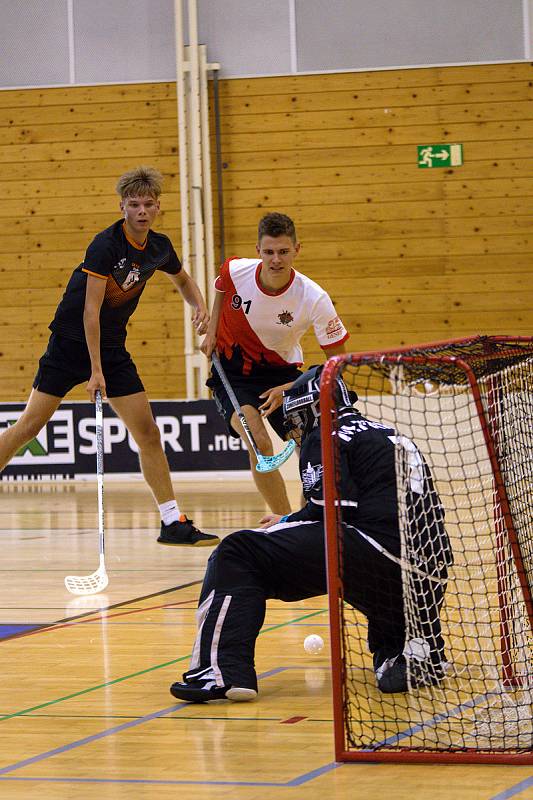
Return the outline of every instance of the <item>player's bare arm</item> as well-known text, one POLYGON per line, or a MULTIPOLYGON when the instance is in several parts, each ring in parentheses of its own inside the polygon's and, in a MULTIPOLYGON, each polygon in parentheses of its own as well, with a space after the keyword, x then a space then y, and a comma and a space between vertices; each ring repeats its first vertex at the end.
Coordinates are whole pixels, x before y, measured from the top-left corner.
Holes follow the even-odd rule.
POLYGON ((342 354, 346 352, 345 343, 344 341, 343 343, 337 344, 327 348, 324 352, 326 360, 332 356, 342 354))
POLYGON ((100 311, 104 298, 107 279, 88 274, 87 281, 85 303, 83 317, 83 321, 87 345, 91 362, 91 375, 87 385, 87 389, 91 402, 95 401, 95 390, 100 390, 102 397, 106 397, 106 387, 101 364, 100 343, 100 311))
POLYGON ((259 408, 261 415, 266 417, 282 405, 283 399, 283 392, 292 386, 292 382, 291 382, 278 386, 276 386, 266 391, 259 395, 259 397, 265 400, 259 408))
MULTIPOLYGON (((282 405, 283 397, 283 391, 290 388, 293 383, 287 383, 283 385, 274 387, 260 395, 260 396, 265 402, 258 408, 262 415, 266 417, 276 409, 282 405)), ((345 344, 342 343, 328 348, 325 354, 327 358, 334 355, 338 355, 345 352, 345 344)))
POLYGON ((209 321, 209 312, 199 288, 196 283, 183 268, 177 275, 168 275, 168 276, 180 293, 183 299, 193 310, 192 321, 197 333, 200 335, 206 333, 209 321))
POLYGON ((266 529, 280 522, 283 516, 276 514, 267 514, 260 519, 259 523, 259 527, 266 529))
POLYGON ((219 321, 224 299, 225 293, 217 290, 215 296, 211 313, 211 316, 205 337, 201 345, 201 350, 209 360, 216 346, 217 333, 219 321))

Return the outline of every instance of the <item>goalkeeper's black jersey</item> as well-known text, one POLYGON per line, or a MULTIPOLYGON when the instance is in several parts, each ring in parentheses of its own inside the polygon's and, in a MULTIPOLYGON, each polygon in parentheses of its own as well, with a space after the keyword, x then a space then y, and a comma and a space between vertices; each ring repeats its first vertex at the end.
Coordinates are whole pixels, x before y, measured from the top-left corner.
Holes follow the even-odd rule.
MULTIPOLYGON (((338 429, 335 434, 337 451, 340 455, 340 491, 342 520, 358 528, 395 555, 400 555, 400 540, 396 470, 398 451, 406 455, 406 479, 405 496, 410 524, 418 519, 422 520, 424 529, 433 536, 443 532, 444 513, 424 459, 414 444, 391 428, 363 417, 355 411, 349 411, 340 416, 338 429)), ((303 509, 289 516, 289 520, 322 519, 324 510, 323 487, 323 470, 319 429, 315 428, 304 440, 300 455, 300 471, 306 504, 303 509)))

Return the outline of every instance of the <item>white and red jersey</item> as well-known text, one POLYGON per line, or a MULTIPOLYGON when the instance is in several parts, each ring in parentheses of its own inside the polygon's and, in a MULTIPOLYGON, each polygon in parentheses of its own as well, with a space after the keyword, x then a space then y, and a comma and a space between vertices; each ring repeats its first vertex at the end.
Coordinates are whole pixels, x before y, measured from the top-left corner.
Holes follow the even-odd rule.
POLYGON ((269 293, 260 284, 259 279, 262 263, 260 259, 229 258, 225 261, 215 284, 215 289, 225 293, 217 334, 217 350, 229 362, 238 362, 244 374, 249 374, 255 368, 299 366, 303 364, 303 353, 299 341, 311 326, 322 349, 327 352, 328 348, 344 342, 349 335, 337 314, 329 295, 315 282, 293 269, 289 284, 276 293, 269 293))

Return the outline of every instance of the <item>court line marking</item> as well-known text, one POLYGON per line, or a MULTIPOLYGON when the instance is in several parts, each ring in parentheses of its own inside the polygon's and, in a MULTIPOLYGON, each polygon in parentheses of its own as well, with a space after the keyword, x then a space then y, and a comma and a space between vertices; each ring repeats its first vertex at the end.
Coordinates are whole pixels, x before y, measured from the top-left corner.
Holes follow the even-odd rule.
MULTIPOLYGON (((187 588, 200 584, 202 580, 197 580, 182 585, 161 590, 142 596, 110 605, 103 608, 90 610, 81 614, 70 617, 65 617, 50 623, 43 623, 35 633, 54 628, 59 627, 64 623, 73 622, 83 619, 87 617, 91 617, 99 611, 100 615, 104 612, 142 601, 187 588)), ((21 638, 26 634, 16 634, 1 641, 9 641, 15 638, 21 638)), ((34 607, 41 609, 43 607, 34 607)))
POLYGON ((17 635, 7 638, 23 638, 41 633, 52 632, 66 628, 75 627, 83 624, 105 622, 108 620, 127 615, 135 614, 147 611, 159 610, 180 605, 192 604, 194 609, 196 608, 196 600, 192 598, 181 601, 172 601, 172 603, 158 605, 139 608, 121 612, 116 614, 106 615, 95 611, 91 612, 94 616, 88 618, 78 619, 74 621, 58 624, 49 625, 17 635))
MULTIPOLYGON (((285 782, 245 781, 195 781, 189 780, 167 781, 144 779, 50 778, 25 778, 6 776, 6 774, 40 762, 102 739, 133 728, 145 723, 183 709, 189 707, 190 703, 184 702, 151 713, 69 743, 19 761, 0 769, 0 781, 11 780, 77 783, 100 783, 178 785, 211 785, 292 787, 299 786, 329 771, 344 766, 339 763, 333 762, 285 782)), ((286 668, 280 667, 269 671, 258 676, 260 680, 282 672, 286 668)))
POLYGON ((62 753, 67 752, 82 746, 99 740, 106 737, 137 726, 180 709, 189 705, 187 702, 182 704, 173 705, 159 711, 153 712, 140 718, 126 722, 100 732, 52 749, 34 756, 29 757, 13 764, 0 768, 0 776, 10 771, 14 771, 62 753))
POLYGON ((499 693, 494 692, 488 692, 456 706, 444 712, 435 715, 422 722, 412 726, 401 733, 394 735, 383 740, 364 752, 380 752, 377 748, 381 748, 394 743, 398 742, 403 739, 408 738, 417 733, 426 727, 434 727, 440 723, 448 719, 459 715, 466 710, 472 708, 493 696, 499 693))
MULTIPOLYGON (((36 781, 70 783, 109 783, 175 785, 215 785, 291 787, 299 786, 325 773, 344 765, 336 762, 318 768, 284 783, 276 782, 203 781, 158 781, 154 780, 114 779, 37 778, 3 777, 7 773, 103 738, 182 709, 191 704, 183 703, 138 718, 77 741, 29 758, 4 768, 0 769, 0 780, 36 781)), ((401 734, 383 741, 377 746, 383 746, 391 742, 408 736, 427 725, 434 725, 450 716, 456 715, 466 708, 470 708, 495 693, 488 693, 456 707, 445 714, 439 714, 418 726, 414 726, 401 734)), ((533 776, 495 796, 490 800, 507 800, 533 785, 533 776)), ((49 705, 77 695, 86 693, 113 683, 166 666, 166 664, 153 667, 138 673, 97 686, 58 700, 49 702, 42 705, 49 705)), ((279 673, 287 668, 274 668, 258 677, 263 679, 279 673)), ((291 621, 264 628, 259 634, 290 625, 291 621)), ((38 707, 0 718, 0 720, 27 713, 38 707)), ((325 613, 326 609, 306 615, 307 618, 321 613, 325 613)), ((191 656, 186 656, 167 663, 175 663, 191 656)), ((138 609, 131 613, 144 611, 148 609, 138 609)))
MULTIPOLYGON (((496 692, 488 692, 451 709, 447 712, 438 714, 419 724, 412 726, 400 734, 389 737, 376 745, 375 747, 364 751, 365 752, 375 752, 379 759, 379 748, 383 747, 409 737, 426 727, 434 727, 440 722, 460 714, 465 710, 472 708, 493 696, 499 694, 496 692)), ((506 800, 519 794, 524 790, 533 786, 533 776, 532 776, 515 785, 488 799, 489 800, 506 800)))
MULTIPOLYGON (((0 722, 16 717, 71 699, 139 676, 180 662, 190 658, 192 654, 188 653, 182 657, 158 664, 148 668, 79 691, 62 697, 39 704, 35 706, 5 715, 0 716, 0 722)), ((295 620, 291 620, 264 628, 260 631, 259 635, 284 627, 288 626, 295 622, 320 614, 325 613, 327 609, 323 609, 296 618, 295 620)), ((146 609, 134 609, 131 613, 141 613, 146 609)), ((35 632, 38 633, 42 632, 42 630, 35 632)), ((64 626, 58 626, 59 629, 64 626)))
MULTIPOLYGON (((103 614, 107 609, 100 610, 98 614, 96 610, 83 615, 83 618, 75 617, 74 621, 58 624, 60 623, 45 624, 41 626, 37 626, 28 631, 18 633, 11 636, 0 638, 0 642, 7 641, 14 639, 23 638, 41 633, 51 632, 65 628, 74 627, 81 624, 94 624, 124 616, 149 611, 165 609, 171 609, 180 606, 191 604, 191 610, 196 610, 197 604, 196 599, 193 598, 181 601, 172 601, 171 603, 154 606, 143 607, 107 616, 103 614)), ((145 625, 178 624, 176 623, 158 623, 149 622, 145 623, 128 623, 131 624, 147 624, 145 625)), ((327 609, 319 609, 316 613, 325 613, 327 609)), ((282 625, 288 624, 286 623, 279 623, 282 625)), ((269 628, 265 630, 270 630, 273 628, 269 628)))
POLYGON ((508 789, 504 790, 488 800, 508 800, 508 798, 514 797, 519 794, 526 789, 533 787, 533 775, 513 786, 508 789))
MULTIPOLYGON (((202 582, 199 580, 121 602, 99 609, 100 615, 94 616, 92 610, 73 617, 67 617, 52 623, 46 623, 31 631, 7 637, 0 641, 8 641, 12 639, 72 626, 86 622, 96 623, 123 615, 171 607, 195 601, 176 601, 158 606, 135 609, 131 611, 105 617, 103 612, 196 585, 202 582)), ((325 772, 344 765, 334 762, 286 783, 266 782, 213 782, 97 779, 0 777, 0 780, 37 781, 69 783, 137 783, 183 785, 200 785, 273 786, 279 787, 300 785, 325 772)), ((0 716, 0 722, 18 716, 28 714, 35 710, 126 680, 189 658, 191 654, 79 692, 12 714, 0 716)), ((451 716, 456 716, 464 709, 476 705, 495 693, 488 693, 455 708, 444 714, 440 714, 402 733, 389 738, 377 744, 378 748, 407 737, 427 726, 433 726, 451 716)), ((186 704, 175 706, 129 722, 80 741, 78 746, 89 741, 150 720, 168 714, 173 710, 180 710, 186 704)), ((533 775, 523 781, 496 795, 488 800, 506 800, 533 786, 533 775)), ((294 620, 265 628, 262 633, 292 624, 298 625, 298 621, 294 620)), ((281 672, 285 668, 280 668, 263 674, 262 678, 281 672)), ((50 752, 50 756, 68 749, 72 746, 68 745, 50 752)), ((324 612, 328 609, 321 609, 299 619, 304 619, 324 612)), ((0 769, 0 775, 8 768, 0 769)), ((22 767, 27 762, 20 762, 22 767)), ((38 756, 33 759, 41 760, 38 756)))
POLYGON ((257 787, 292 788, 301 786, 322 775, 347 765, 337 762, 330 763, 295 778, 286 782, 250 781, 195 781, 180 780, 134 779, 121 779, 59 778, 40 777, 0 776, 0 782, 12 781, 27 782, 99 784, 152 785, 178 785, 211 786, 257 787))
MULTIPOLYGON (((426 727, 434 727, 440 722, 457 715, 467 708, 471 708, 487 699, 495 692, 489 692, 472 700, 455 707, 444 713, 439 714, 417 725, 412 726, 403 732, 387 738, 376 744, 370 751, 379 753, 378 749, 411 736, 426 727)), ((114 680, 44 704, 8 715, 0 716, 0 722, 14 717, 23 715, 39 709, 95 690, 116 683, 144 674, 183 660, 190 657, 190 653, 188 655, 114 680)), ((45 630, 58 630, 65 627, 71 627, 78 624, 101 621, 108 619, 101 614, 89 619, 82 619, 75 622, 29 632, 25 635, 41 633, 45 630)), ((292 621, 284 622, 264 628, 259 635, 283 627, 293 624, 297 625, 300 620, 309 618, 327 612, 326 608, 305 615, 292 621)), ((108 617, 110 618, 174 606, 191 602, 189 599, 185 601, 174 601, 169 604, 163 604, 159 606, 139 608, 108 617)), ((275 670, 264 674, 265 678, 282 670, 275 670)))
MULTIPOLYGON (((157 610, 165 608, 169 610, 175 607, 189 603, 195 611, 198 601, 194 598, 183 601, 172 601, 171 603, 148 607, 144 607, 123 613, 104 616, 106 611, 139 602, 146 599, 193 586, 202 582, 195 581, 188 584, 170 589, 163 590, 159 592, 108 606, 100 609, 94 609, 72 617, 68 617, 51 623, 36 623, 34 628, 28 631, 24 631, 0 638, 0 644, 9 641, 40 633, 57 630, 83 623, 95 623, 105 620, 105 621, 129 614, 152 610, 157 610)), ((277 608, 272 610, 279 612, 284 611, 290 613, 296 609, 277 608)), ((318 613, 325 613, 328 609, 309 609, 318 613)), ((176 623, 129 623, 132 624, 178 624, 176 623)))

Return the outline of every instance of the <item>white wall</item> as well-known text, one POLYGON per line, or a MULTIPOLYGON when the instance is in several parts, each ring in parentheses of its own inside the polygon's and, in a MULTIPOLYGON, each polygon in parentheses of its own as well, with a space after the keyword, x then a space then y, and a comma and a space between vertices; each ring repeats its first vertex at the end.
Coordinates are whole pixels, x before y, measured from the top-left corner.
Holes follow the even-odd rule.
MULTIPOLYGON (((207 44, 209 61, 221 62, 221 77, 230 77, 335 70, 352 70, 439 64, 526 60, 531 57, 532 0, 266 0, 198 0, 199 40, 207 44)), ((0 88, 115 82, 175 80, 174 0, 1 0, 0 51, 0 88)))

